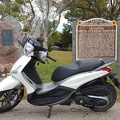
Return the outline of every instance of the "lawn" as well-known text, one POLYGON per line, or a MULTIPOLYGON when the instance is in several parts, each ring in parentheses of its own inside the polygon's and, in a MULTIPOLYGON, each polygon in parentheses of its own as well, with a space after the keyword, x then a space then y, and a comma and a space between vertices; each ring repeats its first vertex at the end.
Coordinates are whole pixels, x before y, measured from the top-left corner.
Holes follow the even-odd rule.
POLYGON ((54 62, 48 59, 49 63, 48 64, 46 60, 46 64, 40 64, 37 66, 37 70, 43 82, 47 82, 51 81, 51 77, 52 73, 57 66, 61 65, 70 64, 72 61, 72 52, 68 51, 51 51, 53 52, 49 52, 49 55, 58 61, 56 62, 54 62))
MULTIPOLYGON (((49 61, 49 63, 46 62, 46 64, 40 64, 37 66, 37 70, 40 76, 43 81, 43 82, 47 82, 51 81, 51 77, 52 73, 57 66, 62 65, 68 64, 72 63, 72 52, 68 51, 51 51, 53 52, 49 52, 49 55, 57 60, 57 62, 54 62, 48 59, 49 61)), ((114 62, 110 67, 112 68, 112 72, 116 73, 116 66, 115 68, 116 64, 114 62)))

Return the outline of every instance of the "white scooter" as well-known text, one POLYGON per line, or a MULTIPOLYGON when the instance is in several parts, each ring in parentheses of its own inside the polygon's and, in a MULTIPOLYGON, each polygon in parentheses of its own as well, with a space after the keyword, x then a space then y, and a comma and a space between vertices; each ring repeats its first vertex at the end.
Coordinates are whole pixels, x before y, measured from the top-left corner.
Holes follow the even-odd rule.
POLYGON ((58 66, 54 71, 51 77, 52 82, 48 83, 43 83, 38 74, 35 66, 37 61, 38 61, 44 64, 44 60, 48 58, 55 62, 56 62, 56 60, 49 56, 46 49, 42 48, 40 44, 37 40, 33 39, 29 39, 27 42, 19 41, 22 46, 23 44, 24 48, 24 55, 17 60, 13 66, 11 70, 11 75, 0 82, 0 113, 5 112, 10 110, 17 106, 22 99, 24 94, 24 87, 25 87, 28 95, 27 97, 27 101, 31 104, 38 106, 49 106, 50 108, 48 115, 48 119, 50 116, 52 106, 53 106, 57 104, 64 105, 71 105, 71 103, 75 103, 82 106, 87 107, 95 111, 103 112, 111 108, 114 104, 116 100, 117 94, 115 88, 107 81, 108 77, 118 88, 120 88, 120 84, 118 80, 114 76, 111 72, 111 68, 107 67, 114 62, 114 59, 92 60, 82 60, 76 61, 76 62, 69 65, 63 66, 58 66))

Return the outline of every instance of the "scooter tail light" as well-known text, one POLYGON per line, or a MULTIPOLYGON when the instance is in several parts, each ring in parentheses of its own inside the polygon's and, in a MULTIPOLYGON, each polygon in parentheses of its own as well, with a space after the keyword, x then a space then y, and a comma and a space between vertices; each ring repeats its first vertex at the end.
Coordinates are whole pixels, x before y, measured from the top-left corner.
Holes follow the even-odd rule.
POLYGON ((101 69, 104 71, 111 72, 111 68, 107 67, 101 69))
POLYGON ((118 79, 115 79, 116 84, 120 87, 120 83, 118 79))

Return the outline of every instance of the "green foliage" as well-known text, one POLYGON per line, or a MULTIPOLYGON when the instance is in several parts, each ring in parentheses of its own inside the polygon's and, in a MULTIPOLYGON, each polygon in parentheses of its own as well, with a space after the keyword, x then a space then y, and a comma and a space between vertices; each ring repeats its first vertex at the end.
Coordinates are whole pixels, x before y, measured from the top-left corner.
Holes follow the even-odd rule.
POLYGON ((23 32, 28 32, 30 30, 30 26, 29 25, 25 25, 23 29, 23 32))
POLYGON ((68 24, 63 24, 64 27, 62 33, 61 34, 61 38, 60 42, 63 44, 63 48, 64 50, 68 50, 68 48, 72 43, 72 31, 71 33, 72 29, 72 26, 68 24))
POLYGON ((17 0, 14 2, 9 1, 11 0, 6 0, 1 2, 3 3, 1 5, 0 3, 0 8, 1 16, 2 18, 8 15, 12 16, 17 19, 21 21, 23 17, 24 18, 26 18, 22 16, 26 16, 22 14, 23 10, 22 5, 24 2, 24 0, 17 0))
POLYGON ((117 18, 120 14, 120 6, 118 0, 113 0, 115 1, 111 0, 74 0, 72 4, 68 7, 68 11, 66 15, 66 18, 69 20, 71 20, 72 17, 74 17, 78 18, 82 20, 86 20, 91 18, 95 18, 95 17, 108 19, 110 20, 117 19, 117 18))
POLYGON ((48 33, 49 33, 53 30, 55 26, 57 21, 55 20, 51 21, 50 20, 48 25, 49 25, 48 33))
POLYGON ((5 12, 4 8, 5 9, 3 5, 1 3, 0 5, 0 11, 1 15, 4 14, 4 10, 5 12))
POLYGON ((19 17, 19 13, 15 12, 13 12, 9 14, 15 18, 19 17))
POLYGON ((52 44, 54 41, 60 41, 61 35, 62 34, 58 31, 54 32, 49 40, 52 44))
POLYGON ((25 0, 14 0, 17 2, 21 4, 25 4, 24 3, 25 0))
POLYGON ((50 38, 48 42, 48 51, 49 51, 53 50, 51 49, 51 45, 52 45, 54 41, 60 41, 61 35, 61 33, 57 31, 53 33, 50 38))

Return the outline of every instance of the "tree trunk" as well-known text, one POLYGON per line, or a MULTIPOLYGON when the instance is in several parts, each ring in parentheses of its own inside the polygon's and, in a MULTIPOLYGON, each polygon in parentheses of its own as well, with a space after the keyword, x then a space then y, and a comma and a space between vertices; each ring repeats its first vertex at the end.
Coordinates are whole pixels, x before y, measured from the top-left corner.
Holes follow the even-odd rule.
POLYGON ((43 48, 49 49, 48 48, 48 43, 47 45, 48 41, 48 38, 46 36, 43 42, 43 48))

